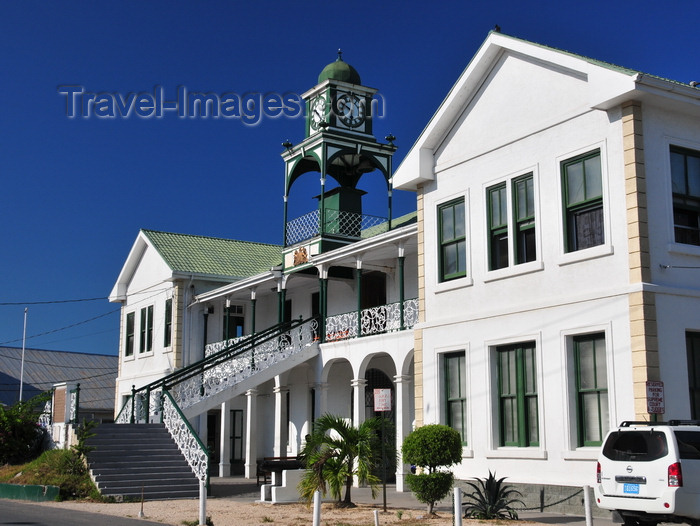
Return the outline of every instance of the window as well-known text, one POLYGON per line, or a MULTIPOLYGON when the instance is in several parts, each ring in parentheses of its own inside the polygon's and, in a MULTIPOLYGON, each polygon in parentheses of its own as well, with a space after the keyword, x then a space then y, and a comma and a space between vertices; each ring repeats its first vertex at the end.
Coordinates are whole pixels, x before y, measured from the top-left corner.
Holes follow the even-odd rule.
POLYGON ((538 422, 538 407, 535 359, 535 345, 533 341, 527 343, 497 347, 498 369, 499 411, 500 445, 524 447, 539 445, 538 422))
POLYGON ((688 376, 691 416, 692 419, 700 419, 700 333, 696 332, 686 332, 686 345, 688 369, 688 376))
POLYGON ((172 298, 168 298, 165 302, 165 310, 164 333, 164 347, 168 347, 171 346, 172 338, 172 298))
POLYGON ((604 221, 602 191, 602 178, 600 152, 596 151, 562 163, 562 170, 566 228, 565 234, 566 252, 572 252, 604 244, 604 221))
POLYGON ((516 264, 520 264, 536 260, 535 217, 534 189, 533 174, 528 174, 513 181, 514 221, 515 227, 515 252, 516 264))
POLYGON ((142 308, 140 312, 140 345, 139 349, 140 353, 149 352, 152 350, 153 320, 153 306, 147 306, 149 307, 142 308))
POLYGON ((578 446, 598 446, 602 444, 602 440, 608 429, 609 416, 608 409, 607 376, 605 340, 603 333, 576 337, 573 339, 576 382, 576 387, 578 446))
POLYGON ((488 189, 489 231, 489 270, 493 270, 503 268, 508 266, 508 220, 507 191, 505 183, 504 183, 488 189))
POLYGON ((444 356, 444 371, 445 397, 446 424, 459 432, 462 438, 463 444, 466 444, 466 389, 465 352, 461 352, 449 353, 444 356))
POLYGON ((700 246, 700 152, 679 148, 671 146, 671 166, 673 201, 674 222, 675 242, 700 246))
POLYGON ((440 267, 439 276, 440 281, 445 281, 466 276, 466 244, 465 221, 465 208, 464 199, 458 199, 442 205, 438 206, 439 240, 439 263, 440 267))
POLYGON ((223 332, 223 339, 226 340, 242 336, 244 332, 244 311, 242 305, 230 305, 224 309, 223 332))
POLYGON ((133 356, 134 350, 134 343, 135 321, 135 312, 131 312, 126 314, 125 348, 125 356, 133 356))

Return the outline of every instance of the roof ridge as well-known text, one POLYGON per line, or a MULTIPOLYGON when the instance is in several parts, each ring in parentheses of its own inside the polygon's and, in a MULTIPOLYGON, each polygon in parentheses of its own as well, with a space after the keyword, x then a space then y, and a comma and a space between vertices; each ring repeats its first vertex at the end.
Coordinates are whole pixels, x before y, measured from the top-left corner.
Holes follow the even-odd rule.
POLYGON ((282 248, 282 245, 278 244, 269 243, 252 241, 229 238, 225 238, 217 236, 210 236, 198 234, 191 234, 165 231, 142 228, 140 230, 145 233, 165 234, 168 235, 178 236, 194 238, 207 239, 230 242, 258 245, 282 248))

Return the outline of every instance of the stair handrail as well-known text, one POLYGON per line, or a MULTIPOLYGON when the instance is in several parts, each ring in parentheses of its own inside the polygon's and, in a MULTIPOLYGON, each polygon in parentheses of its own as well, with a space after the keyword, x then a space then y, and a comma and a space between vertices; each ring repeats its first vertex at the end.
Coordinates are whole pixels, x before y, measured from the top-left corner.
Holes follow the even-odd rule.
POLYGON ((318 315, 304 320, 300 319, 280 323, 262 331, 258 332, 243 340, 237 342, 216 353, 167 375, 138 389, 132 386, 132 394, 126 399, 115 420, 116 423, 135 423, 141 421, 147 421, 150 414, 150 402, 152 393, 160 393, 168 391, 177 385, 196 376, 203 375, 207 371, 262 345, 305 325, 318 320, 318 315))
POLYGON ((163 422, 197 478, 209 485, 209 466, 210 458, 208 449, 194 430, 187 419, 184 415, 168 390, 164 390, 162 396, 163 403, 162 406, 163 411, 162 414, 163 422))

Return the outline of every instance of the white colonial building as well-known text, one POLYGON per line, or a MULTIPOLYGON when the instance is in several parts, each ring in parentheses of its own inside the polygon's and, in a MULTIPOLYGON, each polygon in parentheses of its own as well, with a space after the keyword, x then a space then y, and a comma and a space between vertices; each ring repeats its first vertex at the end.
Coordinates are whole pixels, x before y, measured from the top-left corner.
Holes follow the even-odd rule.
POLYGON ((606 430, 622 421, 700 417, 700 187, 700 88, 658 78, 493 32, 489 35, 397 170, 395 186, 418 192, 420 322, 415 329, 416 424, 445 423, 461 431, 464 459, 454 472, 458 478, 485 477, 490 470, 512 482, 561 486, 592 484, 600 444, 606 430), (664 413, 650 414, 647 384, 663 381, 664 413))
MULTIPOLYGON (((363 86, 356 71, 340 59, 324 68, 316 86, 303 95, 308 107, 304 141, 284 144, 285 240, 278 246, 147 231, 141 231, 110 298, 123 304, 117 403, 120 421, 170 420, 167 398, 174 401, 200 440, 212 453, 208 470, 221 476, 238 473, 254 478, 258 458, 297 456, 316 417, 325 413, 339 414, 357 424, 373 414, 373 389, 391 389, 397 448, 413 426, 443 422, 462 433, 464 461, 454 469, 458 479, 486 476, 489 471, 534 489, 579 487, 592 482, 603 433, 623 420, 700 417, 700 89, 492 32, 488 36, 394 175, 392 167, 393 136, 380 143, 373 135, 371 113, 374 90, 363 86), (298 218, 288 218, 294 183, 308 177, 319 181, 315 209, 298 218), (368 176, 386 181, 386 214, 368 216, 358 183, 368 176), (393 218, 392 193, 395 188, 417 192, 417 215, 393 218)), ((398 461, 396 485, 401 490, 406 467, 398 461)))

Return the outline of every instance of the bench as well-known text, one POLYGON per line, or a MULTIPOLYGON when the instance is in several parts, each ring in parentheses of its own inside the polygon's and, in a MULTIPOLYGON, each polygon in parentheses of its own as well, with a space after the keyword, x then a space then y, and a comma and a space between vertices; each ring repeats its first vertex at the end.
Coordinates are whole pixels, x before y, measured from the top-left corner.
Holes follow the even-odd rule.
POLYGON ((269 484, 270 482, 271 474, 274 472, 281 475, 282 471, 287 470, 292 470, 303 469, 303 463, 296 457, 265 457, 261 459, 256 460, 256 471, 257 485, 260 486, 262 479, 262 484, 269 484))

